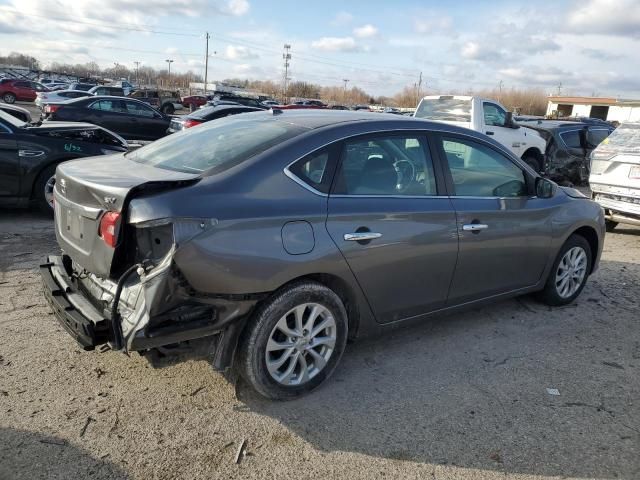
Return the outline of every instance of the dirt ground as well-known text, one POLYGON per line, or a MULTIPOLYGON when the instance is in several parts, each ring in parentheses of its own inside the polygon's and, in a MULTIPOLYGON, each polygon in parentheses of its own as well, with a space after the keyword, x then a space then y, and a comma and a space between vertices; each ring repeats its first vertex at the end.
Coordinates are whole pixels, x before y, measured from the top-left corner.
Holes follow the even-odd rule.
POLYGON ((122 479, 321 478, 434 478, 438 479, 557 478, 640 479, 640 283, 640 229, 624 228, 607 235, 602 264, 575 305, 551 310, 526 297, 400 330, 386 337, 349 345, 336 374, 322 388, 301 400, 275 404, 257 397, 243 385, 233 386, 202 361, 153 371, 141 357, 108 352, 82 352, 51 315, 42 296, 37 266, 56 246, 51 222, 30 212, 0 212, 0 479, 122 479), (239 445, 245 439, 247 454, 238 465, 234 461, 239 445), (547 389, 558 389, 559 395, 548 394, 547 389))

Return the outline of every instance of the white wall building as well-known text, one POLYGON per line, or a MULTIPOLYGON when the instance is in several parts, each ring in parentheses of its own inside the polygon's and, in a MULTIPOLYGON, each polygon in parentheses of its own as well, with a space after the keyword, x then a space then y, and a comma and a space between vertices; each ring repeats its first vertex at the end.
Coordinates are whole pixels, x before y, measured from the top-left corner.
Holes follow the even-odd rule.
POLYGON ((603 120, 620 122, 631 121, 640 121, 640 100, 624 100, 608 97, 584 97, 562 96, 548 96, 547 116, 572 117, 588 117, 599 118, 603 120))

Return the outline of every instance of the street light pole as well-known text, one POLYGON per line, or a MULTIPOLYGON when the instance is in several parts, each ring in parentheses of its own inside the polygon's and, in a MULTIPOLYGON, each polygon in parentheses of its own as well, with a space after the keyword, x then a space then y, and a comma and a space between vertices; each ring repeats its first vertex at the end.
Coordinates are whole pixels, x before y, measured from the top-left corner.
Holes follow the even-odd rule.
POLYGON ((175 62, 174 61, 173 59, 167 59, 165 60, 168 64, 168 82, 170 82, 171 67, 171 63, 175 62))
POLYGON ((139 89, 139 66, 140 62, 138 61, 134 61, 133 63, 135 64, 136 68, 136 84, 139 89))

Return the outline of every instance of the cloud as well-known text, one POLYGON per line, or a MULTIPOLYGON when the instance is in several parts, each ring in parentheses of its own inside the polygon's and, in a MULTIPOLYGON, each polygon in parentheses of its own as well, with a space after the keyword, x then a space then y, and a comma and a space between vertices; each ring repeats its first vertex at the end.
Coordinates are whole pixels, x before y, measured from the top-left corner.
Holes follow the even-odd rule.
POLYGON ((555 86, 561 83, 566 84, 574 78, 574 73, 570 71, 564 70, 554 66, 543 67, 539 66, 529 66, 525 67, 512 67, 499 70, 499 74, 508 79, 522 82, 529 85, 540 85, 555 86))
POLYGON ((432 12, 424 12, 418 15, 420 18, 415 19, 413 24, 415 32, 422 34, 431 34, 448 32, 452 30, 453 22, 452 18, 446 15, 436 14, 432 12))
POLYGON ((590 0, 578 5, 569 13, 567 24, 570 30, 575 32, 603 34, 607 35, 640 37, 640 3, 636 0, 590 0))
POLYGON ((605 51, 600 49, 594 48, 582 48, 581 53, 585 56, 595 60, 617 60, 621 59, 626 58, 626 55, 621 54, 617 54, 605 51))
POLYGON ((362 49, 356 42, 353 37, 323 37, 318 40, 312 42, 311 47, 318 50, 333 52, 352 52, 361 51, 362 49))
POLYGON ((335 17, 331 20, 330 24, 333 26, 344 26, 349 24, 353 21, 354 17, 352 14, 345 11, 342 11, 337 13, 335 17))
POLYGON ((474 41, 469 41, 462 45, 460 52, 461 58, 472 60, 492 60, 490 61, 500 60, 503 56, 499 49, 491 46, 483 45, 474 41))
POLYGON ((228 0, 226 6, 222 11, 230 14, 234 16, 241 16, 246 14, 250 9, 250 3, 246 0, 228 0))
POLYGON ((230 60, 245 59, 255 59, 260 57, 251 51, 248 47, 240 46, 228 45, 225 50, 224 57, 230 60))
POLYGON ((378 29, 374 26, 370 24, 367 24, 360 27, 358 27, 353 30, 353 34, 358 38, 366 38, 375 37, 378 33, 378 29))

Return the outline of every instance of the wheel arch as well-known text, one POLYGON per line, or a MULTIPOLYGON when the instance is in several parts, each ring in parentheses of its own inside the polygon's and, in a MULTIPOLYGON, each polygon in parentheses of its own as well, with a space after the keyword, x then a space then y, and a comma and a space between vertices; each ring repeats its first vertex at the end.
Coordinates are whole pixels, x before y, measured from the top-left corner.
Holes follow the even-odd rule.
POLYGON ((589 226, 582 226, 573 231, 571 235, 577 235, 581 236, 588 242, 591 249, 591 271, 588 273, 593 273, 598 254, 599 243, 599 239, 596 231, 593 227, 589 226))
POLYGON ((522 154, 521 159, 524 159, 528 157, 535 157, 540 163, 541 168, 543 164, 544 157, 541 151, 536 147, 530 147, 522 154))

